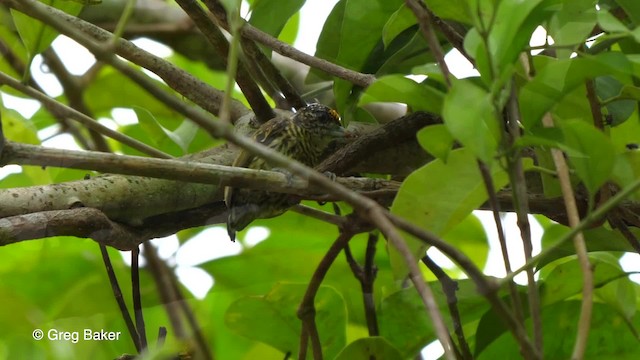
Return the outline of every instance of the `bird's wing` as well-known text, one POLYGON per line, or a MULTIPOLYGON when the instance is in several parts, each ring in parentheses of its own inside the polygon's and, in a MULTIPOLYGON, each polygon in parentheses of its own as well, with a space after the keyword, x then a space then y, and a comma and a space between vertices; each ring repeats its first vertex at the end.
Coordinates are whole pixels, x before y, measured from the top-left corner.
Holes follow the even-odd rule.
MULTIPOLYGON (((274 118, 265 123, 256 131, 252 137, 254 140, 266 146, 270 146, 275 138, 277 141, 278 134, 282 134, 290 123, 291 120, 287 118, 274 118)), ((262 166, 251 166, 251 163, 257 158, 246 150, 241 150, 241 151, 233 162, 233 167, 241 167, 262 168, 262 166)), ((225 203, 229 209, 230 208, 233 200, 233 188, 228 185, 225 189, 225 203)))

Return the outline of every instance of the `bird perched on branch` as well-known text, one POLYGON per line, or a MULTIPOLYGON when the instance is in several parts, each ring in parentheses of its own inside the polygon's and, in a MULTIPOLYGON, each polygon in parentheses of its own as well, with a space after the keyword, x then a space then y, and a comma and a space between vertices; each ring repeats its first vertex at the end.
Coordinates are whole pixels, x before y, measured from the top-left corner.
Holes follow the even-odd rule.
MULTIPOLYGON (((315 166, 325 159, 338 144, 343 143, 346 138, 345 131, 341 124, 339 115, 335 110, 320 104, 311 104, 299 110, 291 117, 278 117, 265 122, 254 134, 253 138, 264 145, 308 166, 315 166)), ((227 229, 231 240, 235 241, 235 232, 243 229, 256 218, 270 218, 280 215, 299 201, 296 197, 292 195, 247 189, 234 189, 228 186, 225 190, 225 201, 229 211, 227 223, 227 229)), ((243 150, 234 161, 233 166, 267 170, 276 170, 263 159, 255 156, 243 150)))

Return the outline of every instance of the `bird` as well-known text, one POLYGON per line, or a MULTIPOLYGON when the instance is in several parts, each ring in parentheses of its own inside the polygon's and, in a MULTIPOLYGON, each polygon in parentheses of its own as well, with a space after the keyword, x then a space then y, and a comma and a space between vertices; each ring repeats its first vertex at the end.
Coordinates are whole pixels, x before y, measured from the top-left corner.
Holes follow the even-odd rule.
MULTIPOLYGON (((300 109, 290 117, 276 117, 262 124, 253 135, 254 140, 293 159, 311 167, 316 166, 342 144, 346 141, 347 135, 337 111, 322 104, 312 103, 300 109)), ((260 218, 270 218, 280 215, 300 201, 294 195, 247 189, 235 189, 231 187, 225 187, 225 202, 229 211, 227 222, 227 230, 231 240, 235 242, 236 232, 244 229, 254 220, 260 218)), ((239 153, 232 166, 261 170, 272 170, 286 172, 282 169, 273 168, 267 161, 244 150, 239 153)))

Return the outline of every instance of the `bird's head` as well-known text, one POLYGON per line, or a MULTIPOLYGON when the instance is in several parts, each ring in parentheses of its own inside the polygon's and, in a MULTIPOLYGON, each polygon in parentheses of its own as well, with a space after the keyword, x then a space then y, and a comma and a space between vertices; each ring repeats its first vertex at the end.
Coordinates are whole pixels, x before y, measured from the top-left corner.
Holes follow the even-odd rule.
POLYGON ((327 141, 332 141, 345 139, 346 135, 345 130, 342 125, 340 117, 337 111, 321 104, 314 103, 298 111, 293 117, 293 121, 296 125, 301 127, 308 131, 315 137, 321 138, 327 141))

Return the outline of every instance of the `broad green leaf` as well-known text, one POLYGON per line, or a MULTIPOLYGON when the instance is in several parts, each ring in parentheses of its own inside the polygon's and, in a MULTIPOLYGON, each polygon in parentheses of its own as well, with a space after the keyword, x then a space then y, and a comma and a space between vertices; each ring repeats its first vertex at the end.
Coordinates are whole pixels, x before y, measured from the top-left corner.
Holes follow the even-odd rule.
MULTIPOLYGON (((602 251, 615 252, 633 252, 634 250, 625 238, 619 232, 607 229, 603 227, 596 228, 583 231, 588 252, 602 251)), ((575 255, 575 248, 572 241, 567 241, 552 252, 540 258, 536 266, 537 271, 554 261, 565 257, 575 255)), ((569 231, 568 227, 558 224, 554 224, 545 230, 542 239, 542 248, 544 249, 555 243, 569 231)), ((629 229, 638 237, 640 233, 634 228, 629 229)))
POLYGON ((454 246, 462 252, 473 261, 476 266, 481 269, 485 268, 489 252, 489 241, 484 227, 478 218, 472 212, 461 222, 451 230, 446 233, 443 238, 446 242, 454 246))
MULTIPOLYGON (((28 63, 28 53, 18 34, 15 34, 14 30, 10 29, 6 26, 0 25, 0 38, 8 49, 4 50, 13 54, 15 58, 14 61, 18 61, 23 64, 28 63)), ((0 71, 15 78, 23 77, 23 74, 19 74, 11 62, 8 56, 0 56, 0 71)), ((26 97, 22 93, 5 86, 2 91, 9 94, 20 97, 26 97)))
MULTIPOLYGON (((88 106, 96 117, 103 116, 111 116, 111 111, 115 108, 119 107, 124 108, 133 108, 138 106, 142 106, 157 117, 168 117, 175 116, 175 113, 158 100, 122 74, 108 68, 103 68, 97 76, 86 89, 84 93, 84 99, 88 106)), ((170 90, 167 86, 160 82, 156 82, 156 85, 165 90, 170 90)))
MULTIPOLYGON (((11 9, 12 17, 17 30, 25 45, 31 59, 36 55, 48 48, 53 40, 57 37, 58 32, 39 21, 32 18, 18 11, 11 9)), ((83 6, 77 2, 61 0, 41 0, 42 3, 59 9, 71 15, 78 15, 83 6)))
POLYGON ((468 80, 456 80, 445 98, 443 108, 443 119, 446 126, 452 136, 471 151, 481 160, 486 163, 491 163, 496 155, 501 136, 501 127, 495 112, 490 94, 468 80))
POLYGON ((629 151, 629 146, 633 147, 634 144, 640 144, 640 123, 638 111, 634 111, 629 119, 618 126, 612 127, 609 130, 610 138, 614 145, 616 152, 620 154, 629 151))
MULTIPOLYGON (((612 179, 618 186, 623 187, 629 186, 640 178, 640 151, 636 150, 628 150, 616 157, 616 160, 612 175, 612 179)), ((630 200, 640 200, 640 192, 635 192, 630 196, 630 200)))
POLYGON ((448 155, 452 148, 454 140, 444 124, 437 124, 435 125, 428 126, 420 130, 417 134, 418 141, 422 148, 423 148, 432 155, 446 163, 448 155))
POLYGON ((564 96, 568 94, 577 87, 582 86, 587 79, 592 79, 598 76, 607 75, 630 75, 632 71, 631 64, 625 55, 620 53, 604 53, 593 56, 552 61, 538 71, 537 75, 520 90, 520 111, 522 115, 522 124, 527 129, 538 126, 542 117, 546 112, 551 111, 554 106, 562 101, 564 96))
MULTIPOLYGON (((610 305, 594 302, 592 316, 590 325, 589 340, 586 345, 586 358, 593 359, 617 359, 632 360, 640 357, 640 349, 637 345, 638 340, 630 330, 625 320, 610 305)), ((542 311, 544 358, 553 359, 570 359, 573 350, 581 306, 579 301, 563 301, 544 307, 542 311)), ((484 345, 481 350, 476 349, 477 360, 502 359, 508 359, 519 353, 518 347, 511 333, 503 332, 500 337, 486 344, 477 344, 476 346, 484 345)), ((640 325, 640 317, 636 314, 629 322, 636 328, 640 325)), ((531 321, 527 319, 526 323, 527 329, 530 325, 531 321)), ((487 325, 500 326, 499 322, 487 325)), ((479 333, 483 329, 477 329, 479 333)))
MULTIPOLYGON (((380 334, 402 353, 402 358, 406 358, 413 357, 423 347, 435 338, 435 334, 433 328, 431 320, 426 312, 425 307, 414 287, 400 290, 383 299, 380 305, 379 314, 380 334)), ((434 291, 438 290, 439 286, 430 285, 434 291)))
POLYGON ((640 100, 640 88, 629 85, 624 85, 616 79, 610 76, 602 76, 595 79, 597 97, 607 103, 605 107, 610 125, 617 126, 628 120, 636 108, 637 100, 640 100))
POLYGON ((470 13, 472 10, 469 9, 469 1, 463 0, 426 0, 425 2, 428 7, 434 14, 443 19, 452 20, 467 24, 473 24, 473 19, 470 13))
POLYGON ((574 120, 572 121, 565 121, 561 125, 564 135, 566 145, 580 152, 580 155, 568 155, 573 168, 593 197, 600 187, 609 179, 612 173, 615 161, 615 151, 611 142, 608 137, 594 127, 581 120, 574 120))
POLYGON ((24 118, 16 111, 4 108, 0 108, 3 130, 4 135, 6 139, 17 142, 31 144, 40 144, 37 134, 37 131, 31 122, 24 118))
MULTIPOLYGON (((487 199, 486 190, 480 174, 475 156, 467 149, 462 148, 451 152, 446 163, 439 160, 435 160, 415 171, 405 179, 391 207, 391 212, 437 235, 444 235, 458 224, 487 199)), ((403 260, 393 247, 389 247, 390 259, 395 278, 404 278, 406 274, 406 268, 403 260)), ((496 190, 502 188, 508 182, 508 176, 499 166, 495 165, 490 170, 496 190)), ((417 240, 407 236, 406 239, 414 255, 419 258, 423 256, 426 246, 417 240)))
POLYGON ((489 54, 485 43, 476 28, 471 28, 465 36, 463 46, 466 52, 475 60, 475 64, 478 71, 485 84, 490 84, 494 81, 491 75, 495 72, 491 67, 492 61, 489 60, 489 54))
MULTIPOLYGON (((271 232, 267 239, 253 247, 245 250, 238 256, 221 258, 204 264, 201 267, 214 277, 218 291, 237 291, 239 296, 266 294, 276 283, 283 282, 307 283, 327 250, 338 235, 336 227, 328 227, 320 221, 291 212, 281 216, 271 219, 258 220, 251 225, 267 227, 271 232), (258 267, 261 271, 255 272, 258 267), (287 259, 283 264, 283 259, 287 259)), ((322 283, 338 290, 349 307, 349 322, 366 325, 361 290, 351 273, 347 263, 341 255, 334 263, 322 283)), ((375 293, 381 292, 385 289, 397 289, 391 273, 388 257, 384 250, 385 242, 380 238, 375 258, 375 263, 379 270, 375 283, 375 293)), ((350 243, 352 253, 359 262, 363 263, 367 236, 365 234, 353 239, 350 243)), ((321 207, 325 211, 332 211, 331 205, 321 207)), ((242 231, 239 236, 245 236, 242 231)), ((305 205, 313 206, 310 202, 305 205)))
POLYGON ((402 358, 401 353, 383 337, 370 337, 359 339, 351 343, 339 353, 335 360, 370 360, 371 358, 382 359, 398 359, 402 358))
POLYGON ((401 33, 385 48, 383 53, 381 46, 376 47, 365 65, 363 71, 366 72, 374 72, 379 77, 388 74, 404 74, 408 73, 416 66, 435 61, 426 42, 417 25, 414 25, 401 33))
MULTIPOLYGON (((272 346, 283 352, 297 354, 299 350, 299 340, 301 328, 301 322, 296 313, 307 286, 306 284, 278 284, 266 295, 241 298, 233 303, 227 310, 225 317, 227 325, 233 330, 249 338, 263 342, 272 346)), ((344 301, 338 292, 328 286, 321 286, 315 298, 315 322, 322 342, 323 354, 329 358, 333 358, 346 344, 346 312, 344 301)))
POLYGON ((632 20, 636 26, 640 26, 640 3, 634 0, 615 0, 625 11, 625 12, 632 20))
MULTIPOLYGON (((317 44, 316 56, 355 70, 361 70, 373 49, 382 39, 382 31, 389 18, 402 4, 402 0, 340 0, 336 5, 325 23, 317 44)), ((312 69, 309 74, 311 79, 330 79, 327 75, 317 70, 312 69)))
POLYGON ((528 44, 532 34, 536 27, 544 20, 550 16, 557 7, 557 3, 564 3, 559 0, 530 0, 526 1, 516 0, 502 0, 499 3, 491 29, 488 40, 489 51, 493 60, 494 67, 497 77, 507 69, 509 64, 513 64, 517 59, 520 54, 528 44))
POLYGON ((597 17, 598 23, 602 29, 608 32, 613 33, 625 33, 629 32, 629 30, 626 25, 625 25, 612 14, 608 11, 602 10, 597 12, 597 17))
POLYGON ((384 26, 382 34, 382 38, 384 46, 387 47, 391 42, 395 38, 401 33, 405 30, 412 26, 416 24, 416 20, 415 16, 411 10, 404 3, 399 9, 392 14, 387 22, 384 26))
POLYGON ((407 104, 412 110, 416 111, 421 110, 434 113, 440 113, 442 107, 443 93, 433 87, 423 84, 419 84, 412 80, 400 75, 388 75, 378 79, 370 86, 365 91, 358 103, 359 106, 374 102, 398 102, 407 104))
POLYGON ((196 134, 198 127, 195 123, 187 120, 182 122, 178 128, 174 131, 169 130, 160 124, 156 118, 148 111, 140 107, 135 107, 134 110, 138 118, 139 123, 147 136, 158 148, 165 148, 168 141, 178 146, 182 151, 182 155, 187 154, 189 146, 196 134))
POLYGON ((293 44, 297 38, 300 28, 300 14, 301 13, 297 12, 286 22, 283 28, 278 37, 278 39, 284 42, 289 44, 293 44))
MULTIPOLYGON (((574 255, 572 259, 557 265, 545 276, 545 280, 540 288, 541 298, 541 305, 544 306, 569 298, 582 292, 583 287, 582 278, 582 270, 578 260, 574 255)), ((598 254, 590 254, 589 260, 593 270, 593 275, 594 287, 598 288, 627 275, 621 268, 616 258, 607 253, 600 253, 598 254), (611 258, 605 256, 608 254, 611 258)))
POLYGON ((558 58, 568 58, 586 39, 590 34, 596 24, 597 17, 595 4, 596 0, 570 0, 561 2, 561 9, 555 12, 549 22, 548 31, 549 35, 553 38, 556 45, 573 45, 573 48, 558 48, 556 52, 558 58))
POLYGON ((277 38, 287 22, 293 15, 297 13, 305 2, 305 0, 292 0, 288 1, 266 0, 255 0, 252 5, 251 10, 250 24, 277 38))
MULTIPOLYGON (((630 279, 627 274, 623 274, 616 280, 608 282, 594 291, 596 298, 605 303, 609 304, 612 308, 616 309, 621 316, 628 320, 630 320, 637 312, 637 307, 636 292, 637 284, 630 279)), ((605 252, 603 256, 610 255, 616 263, 611 265, 612 267, 618 265, 619 267, 618 259, 605 252)))
MULTIPOLYGON (((380 335, 382 336, 401 352, 403 359, 413 358, 423 347, 436 338, 436 334, 434 333, 431 320, 426 311, 422 300, 414 288, 410 287, 396 291, 383 299, 378 310, 379 318, 380 335)), ((457 286, 455 294, 457 300, 456 304, 467 338, 473 338, 475 325, 490 307, 482 295, 478 293, 476 286, 471 280, 465 279, 456 280, 457 286)), ((440 282, 435 281, 428 283, 434 295, 434 299, 442 314, 449 314, 448 300, 444 293, 440 282)), ((445 324, 450 330, 453 326, 451 316, 444 315, 445 324)))
POLYGON ((426 75, 430 79, 435 80, 442 84, 445 84, 444 76, 437 63, 432 62, 417 66, 411 69, 411 74, 418 75, 426 75))

